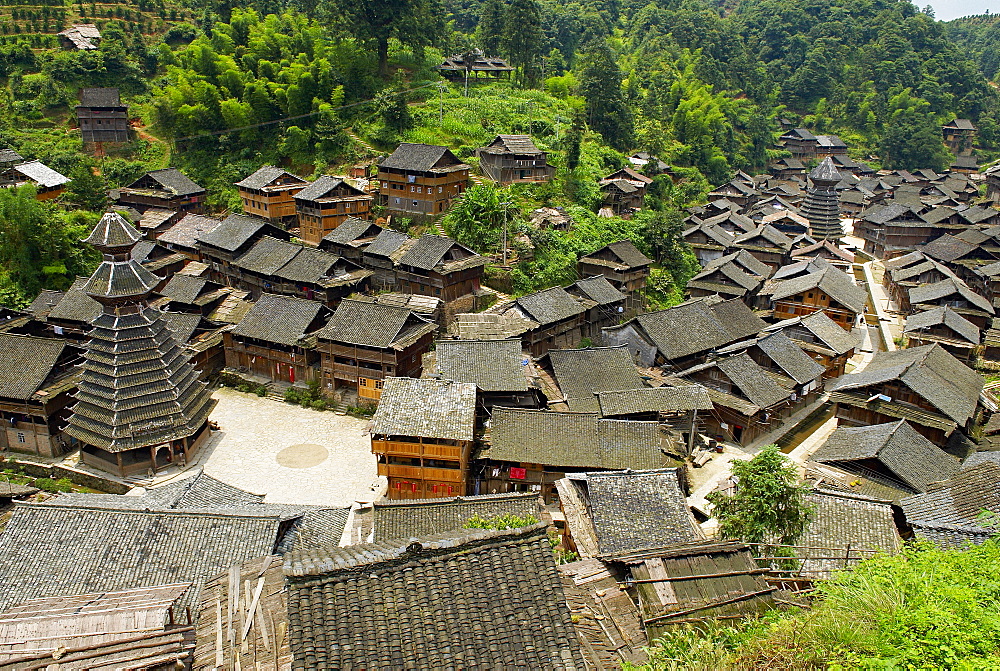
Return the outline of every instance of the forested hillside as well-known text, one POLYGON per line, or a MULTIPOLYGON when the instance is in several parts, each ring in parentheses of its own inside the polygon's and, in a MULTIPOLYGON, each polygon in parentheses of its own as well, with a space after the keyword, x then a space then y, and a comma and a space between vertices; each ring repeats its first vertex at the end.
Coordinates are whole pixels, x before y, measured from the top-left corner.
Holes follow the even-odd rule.
MULTIPOLYGON (((992 22, 947 27, 905 0, 747 0, 742 2, 698 0, 455 0, 253 1, 240 4, 203 0, 183 6, 141 3, 137 6, 66 4, 47 34, 78 18, 97 21, 105 36, 97 51, 62 51, 30 32, 0 36, 0 142, 73 178, 65 205, 97 211, 104 207, 106 189, 126 184, 150 168, 174 165, 208 188, 210 206, 217 211, 240 209, 232 184, 266 163, 284 166, 304 176, 340 172, 357 161, 383 155, 401 141, 443 144, 474 165, 474 149, 500 133, 530 133, 558 170, 551 184, 473 188, 468 203, 441 222, 446 230, 485 253, 497 252, 496 210, 489 203, 515 203, 507 218, 518 253, 511 270, 495 270, 497 281, 519 292, 572 279, 575 256, 615 239, 629 236, 665 267, 654 274, 654 294, 664 303, 675 301, 694 265, 679 240, 680 208, 701 201, 711 185, 727 181, 737 169, 760 173, 779 152, 773 147, 783 118, 819 133, 839 133, 856 157, 879 167, 943 169, 952 159, 941 142, 940 124, 958 115, 978 125, 981 161, 1000 146, 998 94, 989 86, 992 22), (97 157, 84 152, 71 113, 79 88, 116 85, 144 127, 136 141, 97 157), (626 154, 646 150, 673 167, 673 179, 660 175, 650 187, 644 211, 631 220, 597 218, 598 179, 625 165, 626 154), (436 69, 445 56, 475 50, 507 58, 516 69, 509 81, 444 83, 436 69), (568 206, 581 225, 569 232, 535 230, 522 223, 527 212, 541 205, 568 206)), ((49 276, 48 285, 66 285, 70 274, 49 276)), ((17 5, 18 17, 35 9, 17 5)))

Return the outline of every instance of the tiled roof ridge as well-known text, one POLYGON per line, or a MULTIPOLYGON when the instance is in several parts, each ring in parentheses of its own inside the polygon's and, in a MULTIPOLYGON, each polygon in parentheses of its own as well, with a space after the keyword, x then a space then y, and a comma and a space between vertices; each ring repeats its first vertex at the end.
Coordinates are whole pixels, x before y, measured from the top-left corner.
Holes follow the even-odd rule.
POLYGON ((387 508, 420 507, 432 505, 444 505, 456 503, 466 503, 471 504, 483 501, 494 501, 526 499, 539 497, 537 492, 505 492, 501 493, 474 495, 461 495, 453 497, 446 497, 426 499, 386 499, 372 503, 375 508, 387 508))
POLYGON ((517 529, 463 529, 421 537, 388 539, 384 541, 344 547, 330 546, 301 551, 293 551, 284 559, 283 572, 287 580, 303 586, 341 581, 355 574, 376 571, 380 574, 394 572, 424 563, 435 562, 441 557, 480 552, 499 547, 532 543, 545 536, 548 523, 541 522, 517 529), (319 557, 319 552, 328 549, 333 551, 319 557))
MULTIPOLYGON (((146 515, 150 514, 195 517, 215 517, 257 519, 273 519, 279 521, 296 517, 309 511, 297 512, 291 515, 283 514, 279 511, 271 509, 268 505, 269 514, 252 514, 253 505, 234 507, 208 508, 179 508, 163 507, 170 504, 153 505, 143 508, 128 508, 116 506, 112 504, 96 502, 92 503, 61 504, 45 501, 40 502, 14 501, 15 507, 25 507, 98 512, 109 512, 136 515, 146 515)), ((339 509, 337 508, 317 508, 321 509, 339 509)))

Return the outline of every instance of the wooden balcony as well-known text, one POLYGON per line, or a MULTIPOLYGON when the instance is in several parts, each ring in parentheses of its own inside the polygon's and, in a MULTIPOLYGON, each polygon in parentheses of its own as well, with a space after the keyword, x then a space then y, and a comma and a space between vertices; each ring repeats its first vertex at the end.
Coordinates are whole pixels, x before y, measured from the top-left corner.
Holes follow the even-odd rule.
POLYGON ((402 456, 425 456, 429 458, 446 459, 457 461, 462 461, 462 448, 458 446, 452 446, 433 444, 425 444, 396 441, 378 441, 372 440, 372 453, 402 456))
POLYGON ((402 478, 425 481, 454 482, 459 483, 463 481, 463 471, 459 469, 446 469, 387 464, 379 463, 377 473, 381 476, 402 478))

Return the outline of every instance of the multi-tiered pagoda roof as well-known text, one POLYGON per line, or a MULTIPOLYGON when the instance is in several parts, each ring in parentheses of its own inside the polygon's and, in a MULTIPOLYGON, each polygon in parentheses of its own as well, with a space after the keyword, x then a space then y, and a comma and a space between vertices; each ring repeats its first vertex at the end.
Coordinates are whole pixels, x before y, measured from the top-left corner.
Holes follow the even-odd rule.
POLYGON ((831 158, 827 157, 814 169, 809 174, 811 184, 799 213, 809 221, 811 236, 818 240, 826 238, 837 242, 845 235, 841 224, 839 206, 839 198, 835 186, 844 178, 837 170, 831 158))
POLYGON ((102 305, 102 313, 94 320, 74 407, 65 432, 86 444, 110 453, 153 447, 191 437, 203 428, 215 403, 168 327, 160 312, 147 304, 147 297, 160 280, 130 257, 131 249, 141 237, 140 233, 117 213, 108 212, 86 240, 103 253, 104 260, 84 286, 84 291, 102 305))

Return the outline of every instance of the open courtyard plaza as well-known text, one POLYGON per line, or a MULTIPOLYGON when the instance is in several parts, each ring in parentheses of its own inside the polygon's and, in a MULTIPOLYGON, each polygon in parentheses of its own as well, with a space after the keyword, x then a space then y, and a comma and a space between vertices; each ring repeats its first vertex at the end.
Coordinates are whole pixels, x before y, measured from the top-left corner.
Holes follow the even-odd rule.
POLYGON ((370 501, 381 493, 371 488, 378 482, 375 457, 371 453, 367 420, 308 409, 273 399, 221 388, 212 393, 218 404, 210 417, 220 428, 195 459, 206 474, 247 491, 266 495, 266 502, 334 506, 348 506, 357 500, 370 501))

